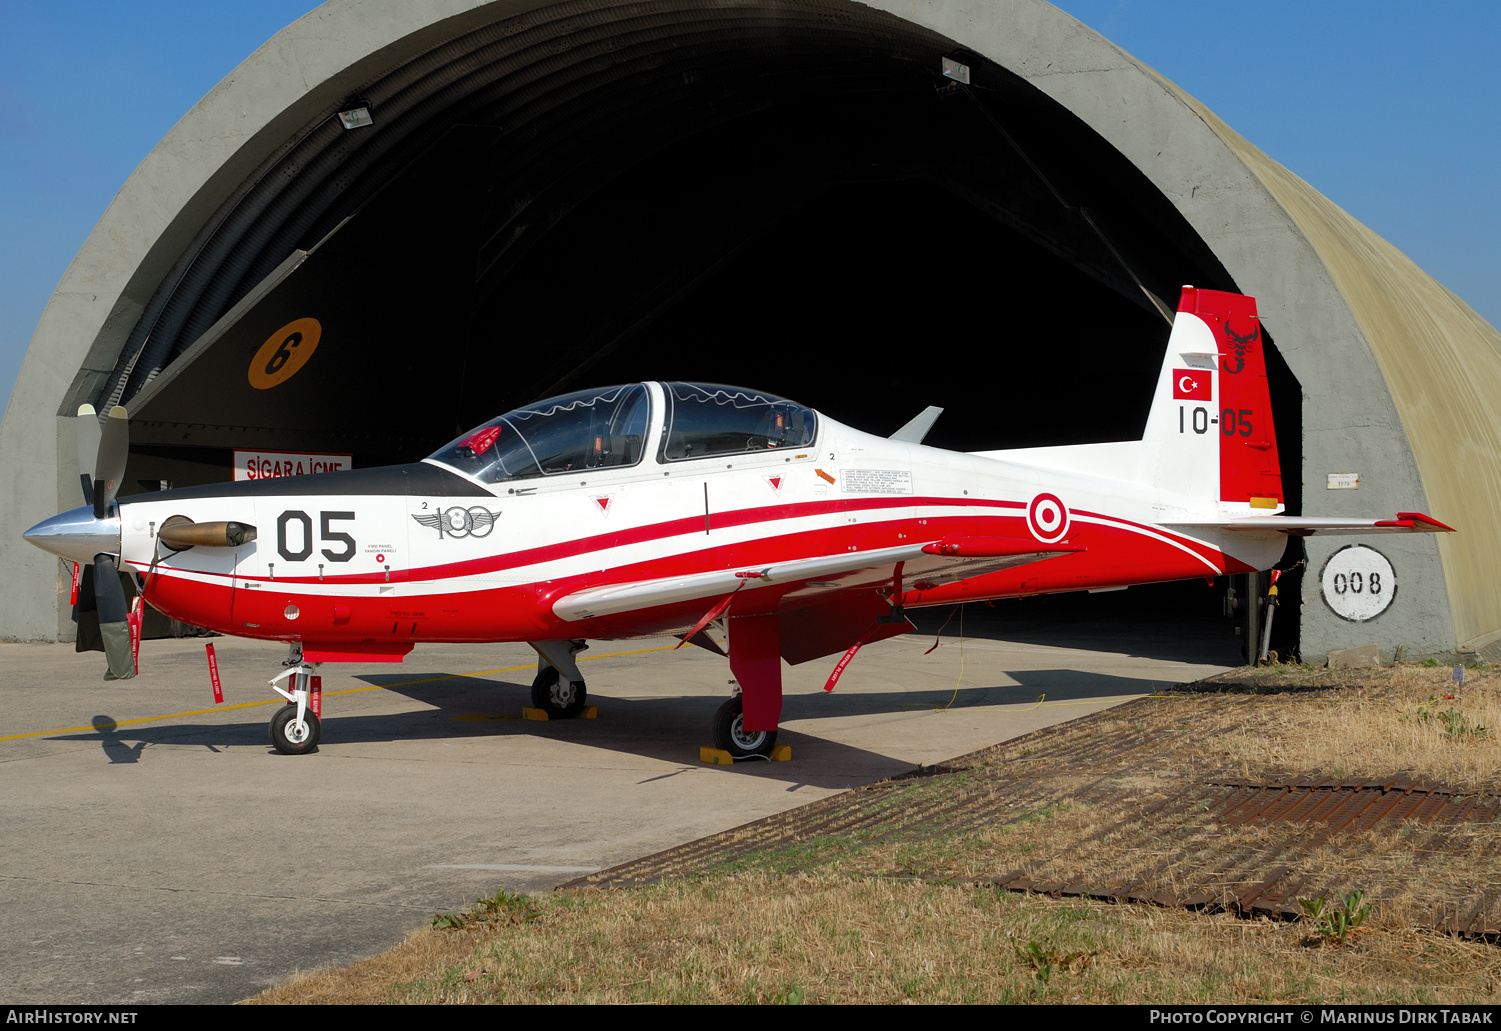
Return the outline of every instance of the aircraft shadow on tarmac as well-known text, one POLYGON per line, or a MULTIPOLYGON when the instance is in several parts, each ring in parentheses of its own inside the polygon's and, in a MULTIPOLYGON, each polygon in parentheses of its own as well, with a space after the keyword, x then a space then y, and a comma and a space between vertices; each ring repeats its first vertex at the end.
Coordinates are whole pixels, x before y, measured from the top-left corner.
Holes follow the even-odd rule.
MULTIPOLYGON (((1235 635, 1235 624, 1219 613, 1221 587, 1211 590, 1198 581, 1143 585, 1128 590, 1094 594, 1083 592, 964 605, 962 634, 968 638, 1108 652, 1161 660, 1232 666, 1241 664, 1241 639, 1235 635)), ((916 626, 915 635, 936 635, 941 627, 946 646, 960 633, 960 615, 951 608, 915 609, 907 613, 916 626)))
MULTIPOLYGON (((388 689, 427 706, 411 712, 339 715, 339 695, 325 697, 322 740, 327 744, 527 737, 557 740, 670 763, 697 765, 699 745, 709 744, 708 726, 721 697, 709 694, 627 699, 591 693, 600 714, 596 720, 533 722, 519 719, 521 707, 529 704, 530 686, 492 678, 411 673, 368 675, 358 678, 374 685, 396 680, 388 689)), ((787 695, 783 723, 799 720, 878 716, 944 708, 954 711, 1030 705, 1046 694, 1047 702, 1087 701, 1145 693, 1156 686, 1153 681, 1060 669, 1017 671, 1008 676, 1019 683, 903 692, 839 692, 787 695)), ((317 758, 280 756, 268 744, 266 721, 273 707, 247 710, 240 722, 118 726, 104 713, 93 717, 94 733, 60 734, 51 741, 98 741, 111 765, 150 761, 150 746, 175 745, 210 749, 265 747, 270 761, 315 762, 317 758)), ((724 772, 772 777, 810 786, 838 788, 911 769, 910 761, 784 728, 778 740, 793 746, 793 763, 739 763, 724 772)), ((901 734, 900 726, 891 725, 890 734, 901 734)), ((956 744, 955 755, 969 749, 956 744)))

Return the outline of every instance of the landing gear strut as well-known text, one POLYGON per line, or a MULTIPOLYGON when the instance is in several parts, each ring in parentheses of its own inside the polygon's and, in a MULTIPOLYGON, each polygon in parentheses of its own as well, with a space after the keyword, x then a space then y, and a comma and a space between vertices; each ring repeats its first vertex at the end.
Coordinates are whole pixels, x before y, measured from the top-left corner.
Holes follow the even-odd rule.
POLYGON ((278 709, 271 719, 269 727, 270 743, 281 753, 291 755, 306 754, 316 748, 321 730, 319 718, 310 705, 311 686, 318 669, 317 664, 299 663, 285 671, 270 682, 272 689, 292 703, 278 709), (291 690, 281 687, 279 681, 291 676, 291 690))
POLYGON ((776 743, 777 731, 747 731, 744 726, 742 697, 738 692, 720 706, 715 715, 713 729, 714 746, 727 752, 735 759, 754 757, 769 758, 776 743))
POLYGON ((532 708, 544 711, 550 720, 573 718, 582 714, 586 706, 586 687, 574 657, 589 646, 581 639, 528 642, 539 654, 538 670, 531 689, 532 708))

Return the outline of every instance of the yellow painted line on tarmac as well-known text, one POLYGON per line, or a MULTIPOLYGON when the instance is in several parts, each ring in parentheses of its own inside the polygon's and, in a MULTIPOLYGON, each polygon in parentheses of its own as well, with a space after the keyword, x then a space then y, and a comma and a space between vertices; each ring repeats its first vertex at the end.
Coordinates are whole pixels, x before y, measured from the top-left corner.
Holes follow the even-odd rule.
MULTIPOLYGON (((278 697, 260 701, 220 705, 204 709, 90 725, 4 736, 0 736, 0 741, 6 741, 90 731, 102 731, 130 725, 272 705, 286 704, 285 699, 278 697)), ((454 674, 323 692, 324 696, 335 696, 449 680, 492 675, 497 673, 520 671, 534 668, 532 663, 522 665, 462 674, 454 674)), ((653 648, 641 649, 582 657, 577 661, 584 661, 641 654, 671 649, 675 646, 661 646, 653 648)))
POLYGON ((6 741, 88 731, 103 731, 129 725, 255 707, 277 703, 286 705, 285 700, 278 698, 272 700, 224 705, 211 708, 157 716, 107 722, 99 724, 4 736, 0 737, 0 741, 6 741))

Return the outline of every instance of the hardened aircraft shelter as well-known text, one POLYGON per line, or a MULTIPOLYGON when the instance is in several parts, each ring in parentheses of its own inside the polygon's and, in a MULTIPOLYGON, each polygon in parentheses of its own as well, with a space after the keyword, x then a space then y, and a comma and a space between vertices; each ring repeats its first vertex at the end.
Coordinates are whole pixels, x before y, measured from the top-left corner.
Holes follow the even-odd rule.
POLYGON ((332 0, 276 35, 189 111, 126 182, 63 278, 38 326, 0 429, 0 553, 9 581, 0 603, 0 637, 52 641, 72 634, 65 570, 19 537, 27 526, 79 503, 73 414, 81 403, 130 409, 132 452, 124 492, 229 479, 235 449, 350 454, 356 467, 421 458, 463 429, 537 396, 646 377, 742 383, 789 396, 870 431, 890 432, 930 403, 947 409, 927 443, 968 450, 1138 438, 1181 284, 1254 294, 1263 317, 1289 513, 1385 518, 1400 510, 1425 510, 1460 533, 1381 539, 1374 547, 1391 590, 1377 612, 1348 605, 1347 539, 1311 539, 1283 619, 1299 630, 1304 660, 1367 642, 1412 657, 1487 648, 1501 633, 1501 411, 1501 340, 1493 328, 1384 241, 1262 153, 1175 86, 1066 14, 1039 0, 493 0, 332 0), (274 332, 300 319, 317 320, 318 356, 273 389, 243 390, 247 364, 274 332))

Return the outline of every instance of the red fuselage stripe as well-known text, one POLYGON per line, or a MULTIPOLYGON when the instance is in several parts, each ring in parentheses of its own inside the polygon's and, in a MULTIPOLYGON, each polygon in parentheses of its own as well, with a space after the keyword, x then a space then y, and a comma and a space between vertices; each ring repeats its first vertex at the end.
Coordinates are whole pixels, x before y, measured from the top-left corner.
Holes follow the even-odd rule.
MULTIPOLYGON (((494 556, 409 570, 407 577, 412 580, 437 580, 479 575, 573 557, 592 552, 702 532, 703 517, 695 516, 665 521, 494 556)), ((715 531, 758 523, 773 524, 789 520, 848 511, 936 506, 993 508, 1017 511, 1025 507, 1019 502, 898 496, 779 505, 714 513, 713 524, 715 531)), ((383 573, 359 574, 298 577, 277 577, 275 583, 325 583, 348 584, 385 582, 383 573)), ((244 580, 272 582, 268 578, 240 577, 244 580)), ((230 574, 202 574, 223 576, 227 580, 230 574)))

